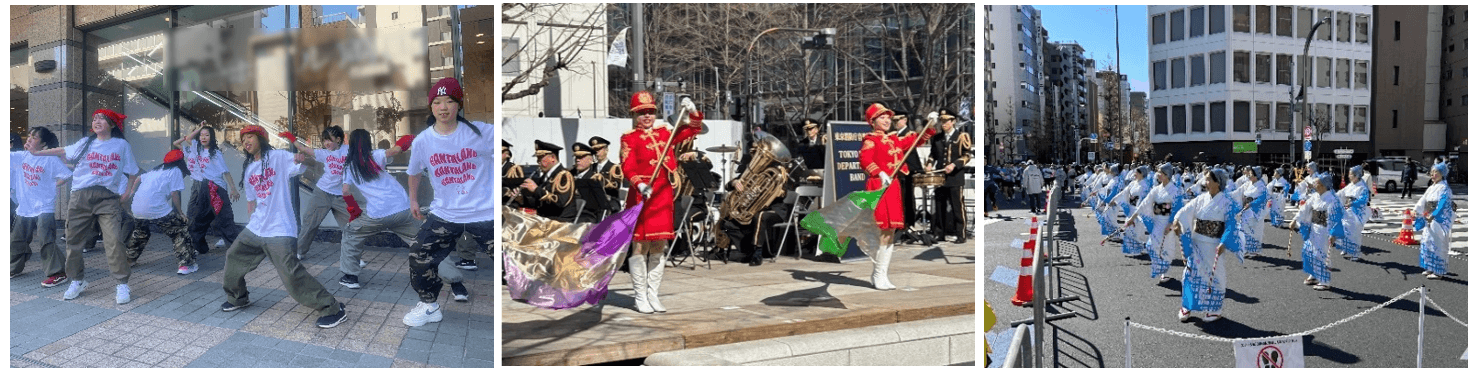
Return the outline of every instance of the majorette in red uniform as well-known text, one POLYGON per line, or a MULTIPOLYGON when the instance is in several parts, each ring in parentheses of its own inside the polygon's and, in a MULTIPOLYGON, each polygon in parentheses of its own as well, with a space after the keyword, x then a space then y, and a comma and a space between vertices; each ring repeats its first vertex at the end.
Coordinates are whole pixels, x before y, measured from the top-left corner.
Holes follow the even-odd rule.
POLYGON ((906 168, 904 161, 909 150, 913 150, 913 144, 926 141, 937 131, 929 125, 921 134, 915 133, 900 138, 886 132, 891 126, 891 117, 893 112, 879 103, 873 103, 867 110, 865 116, 873 130, 863 137, 863 144, 859 155, 860 165, 868 174, 866 190, 871 191, 885 189, 874 213, 874 217, 881 232, 878 253, 872 260, 875 264, 872 276, 873 285, 878 289, 886 290, 895 289, 886 276, 894 246, 894 234, 896 229, 905 227, 900 190, 897 185, 893 185, 892 178, 897 168, 906 168))
POLYGON ((632 96, 630 110, 634 117, 634 127, 620 137, 620 167, 632 187, 626 199, 626 209, 648 199, 637 220, 631 253, 628 261, 634 287, 637 310, 642 313, 666 312, 656 296, 663 273, 664 249, 667 241, 674 238, 673 210, 674 200, 670 178, 678 163, 671 143, 678 143, 694 137, 701 131, 703 116, 688 99, 683 99, 682 106, 690 114, 676 129, 664 123, 657 123, 655 100, 649 92, 641 91, 632 96), (657 161, 662 162, 660 174, 656 175, 657 161))

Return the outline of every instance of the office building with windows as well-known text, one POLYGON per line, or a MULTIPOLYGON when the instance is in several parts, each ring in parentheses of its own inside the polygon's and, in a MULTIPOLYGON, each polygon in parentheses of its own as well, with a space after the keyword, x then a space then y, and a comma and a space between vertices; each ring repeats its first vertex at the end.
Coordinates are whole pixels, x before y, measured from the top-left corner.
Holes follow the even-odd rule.
POLYGON ((1313 158, 1331 160, 1335 149, 1353 149, 1354 161, 1370 157, 1369 110, 1371 98, 1372 6, 1335 6, 1218 5, 1212 6, 1148 6, 1151 91, 1148 105, 1156 160, 1170 153, 1185 161, 1253 163, 1277 163, 1303 159, 1303 132, 1310 126, 1313 158), (1304 77, 1308 83, 1304 111, 1298 109, 1291 92, 1301 86, 1304 77), (1312 28, 1321 19, 1330 19, 1311 36, 1307 60, 1302 55, 1312 28))

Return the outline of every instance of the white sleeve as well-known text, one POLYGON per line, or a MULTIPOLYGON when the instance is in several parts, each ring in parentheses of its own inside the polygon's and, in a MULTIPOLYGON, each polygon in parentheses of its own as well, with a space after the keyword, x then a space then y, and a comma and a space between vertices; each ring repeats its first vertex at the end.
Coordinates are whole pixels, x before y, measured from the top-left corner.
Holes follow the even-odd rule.
POLYGON ((1206 195, 1200 195, 1189 202, 1182 208, 1174 218, 1174 222, 1184 226, 1186 228, 1192 228, 1187 224, 1195 218, 1199 208, 1205 203, 1206 195))
POLYGON ((61 159, 54 157, 47 157, 47 162, 46 166, 48 171, 53 173, 52 177, 58 180, 71 178, 73 172, 61 159))
MULTIPOLYGON (((279 155, 279 162, 283 165, 283 169, 287 170, 289 176, 296 176, 302 174, 305 170, 306 167, 302 164, 295 161, 295 154, 285 150, 273 150, 280 152, 276 155, 279 155)), ((324 152, 315 152, 318 153, 326 153, 324 152)))
POLYGON ((415 176, 419 174, 428 167, 428 152, 423 150, 422 136, 417 136, 412 143, 410 160, 408 165, 407 174, 411 176, 415 176))
POLYGON ((125 145, 123 146, 122 167, 121 171, 125 174, 137 176, 140 173, 140 169, 134 157, 134 155, 131 149, 131 144, 124 141, 125 145))

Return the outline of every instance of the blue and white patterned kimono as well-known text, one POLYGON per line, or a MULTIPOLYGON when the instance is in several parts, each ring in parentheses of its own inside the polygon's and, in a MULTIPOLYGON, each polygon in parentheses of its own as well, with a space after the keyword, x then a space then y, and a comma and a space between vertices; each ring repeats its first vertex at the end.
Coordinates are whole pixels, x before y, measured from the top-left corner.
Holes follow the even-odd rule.
POLYGON ((1343 226, 1343 209, 1337 195, 1330 191, 1317 195, 1311 191, 1306 194, 1307 200, 1301 207, 1296 218, 1299 230, 1303 240, 1302 252, 1303 270, 1322 285, 1330 285, 1330 261, 1328 257, 1332 248, 1330 240, 1344 240, 1346 232, 1343 226), (1315 224, 1312 216, 1318 212, 1327 214, 1326 224, 1315 224))
MULTIPOLYGON (((1131 181, 1125 189, 1112 199, 1112 206, 1121 208, 1124 216, 1132 216, 1151 188, 1151 183, 1145 178, 1131 181)), ((1130 255, 1141 254, 1147 252, 1147 242, 1148 238, 1147 231, 1143 224, 1134 224, 1130 227, 1123 227, 1122 240, 1122 253, 1130 255)))
POLYGON ((1147 251, 1151 260, 1150 277, 1157 277, 1166 273, 1171 262, 1171 258, 1168 248, 1173 239, 1165 239, 1166 232, 1170 229, 1172 218, 1183 206, 1186 201, 1178 185, 1174 181, 1166 184, 1158 184, 1152 188, 1136 207, 1136 218, 1140 218, 1141 225, 1146 231, 1147 235, 1146 244, 1147 251), (1157 204, 1167 204, 1171 206, 1167 214, 1158 214, 1157 204))
POLYGON ((1343 219, 1343 224, 1347 232, 1344 239, 1337 240, 1336 248, 1350 257, 1360 257, 1362 235, 1362 231, 1371 214, 1369 203, 1372 195, 1370 190, 1362 179, 1358 179, 1353 183, 1348 185, 1336 193, 1346 207, 1343 219))
POLYGON ((1220 313, 1227 285, 1227 272, 1228 262, 1218 258, 1216 250, 1221 243, 1243 261, 1243 257, 1234 232, 1237 228, 1234 216, 1241 208, 1224 192, 1213 194, 1206 192, 1187 203, 1177 214, 1173 220, 1185 230, 1180 238, 1186 263, 1183 279, 1182 307, 1190 311, 1204 311, 1210 313, 1220 313), (1199 220, 1224 222, 1225 226, 1221 237, 1216 238, 1191 231, 1199 220))
POLYGON ((1445 275, 1447 271, 1446 267, 1456 206, 1452 199, 1453 195, 1446 181, 1442 180, 1427 189, 1416 205, 1414 211, 1415 216, 1422 217, 1428 212, 1429 218, 1416 218, 1415 229, 1422 231, 1420 247, 1420 267, 1441 276, 1445 275))
POLYGON ((1283 215, 1288 196, 1290 185, 1283 177, 1275 177, 1271 183, 1269 183, 1270 190, 1268 206, 1268 215, 1272 226, 1283 228, 1287 227, 1283 215))
POLYGON ((1120 227, 1116 219, 1120 211, 1111 202, 1124 188, 1122 184, 1117 178, 1107 174, 1103 179, 1102 185, 1100 189, 1096 190, 1097 197, 1096 214, 1096 218, 1101 228, 1101 234, 1108 235, 1116 232, 1120 227))
POLYGON ((1263 181, 1246 182, 1235 191, 1242 196, 1244 208, 1240 215, 1239 231, 1246 253, 1260 254, 1261 248, 1261 241, 1263 240, 1265 223, 1264 218, 1268 202, 1268 192, 1267 187, 1263 181))

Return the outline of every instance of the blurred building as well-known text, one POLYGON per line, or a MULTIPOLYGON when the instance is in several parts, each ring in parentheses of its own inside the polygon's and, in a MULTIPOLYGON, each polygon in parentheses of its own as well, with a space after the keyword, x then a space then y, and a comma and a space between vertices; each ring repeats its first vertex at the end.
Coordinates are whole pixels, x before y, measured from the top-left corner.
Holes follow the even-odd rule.
POLYGON ((1468 82, 1467 5, 1431 5, 1383 6, 1373 6, 1372 95, 1371 112, 1373 143, 1377 156, 1407 156, 1428 164, 1436 156, 1467 152, 1466 143, 1468 136, 1468 82))

